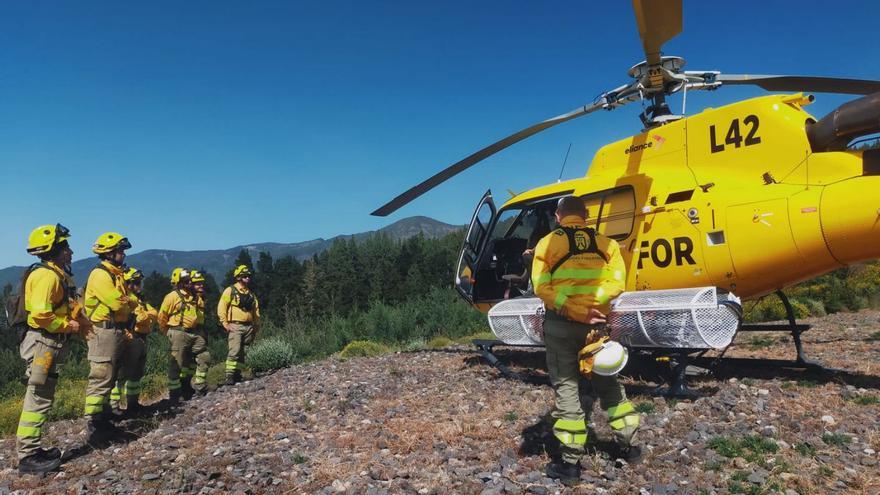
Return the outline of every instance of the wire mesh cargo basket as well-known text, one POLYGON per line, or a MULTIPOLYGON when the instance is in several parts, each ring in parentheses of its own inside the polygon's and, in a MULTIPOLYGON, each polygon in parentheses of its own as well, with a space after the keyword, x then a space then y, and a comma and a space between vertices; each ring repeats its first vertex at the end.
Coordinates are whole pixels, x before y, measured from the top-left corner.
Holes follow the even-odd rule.
POLYGON ((676 348, 699 349, 723 349, 730 344, 741 322, 742 310, 739 298, 729 293, 718 294, 715 287, 627 292, 622 293, 612 304, 612 310, 608 316, 608 324, 612 339, 632 348, 676 348))
POLYGON ((545 311, 544 302, 538 298, 517 298, 500 302, 491 308, 488 314, 490 328, 497 338, 506 344, 513 345, 543 345, 543 322, 545 311))

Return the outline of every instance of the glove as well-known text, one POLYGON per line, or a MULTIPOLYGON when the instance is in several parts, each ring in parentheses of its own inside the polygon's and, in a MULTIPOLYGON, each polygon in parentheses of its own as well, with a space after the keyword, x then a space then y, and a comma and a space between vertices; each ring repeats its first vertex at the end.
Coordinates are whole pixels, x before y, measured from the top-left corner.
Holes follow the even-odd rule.
POLYGON ((606 336, 599 337, 594 342, 590 342, 590 337, 597 333, 597 331, 593 329, 587 337, 587 344, 579 351, 578 355, 579 369, 582 375, 589 378, 592 374, 594 359, 597 352, 602 349, 603 345, 611 339, 606 336))

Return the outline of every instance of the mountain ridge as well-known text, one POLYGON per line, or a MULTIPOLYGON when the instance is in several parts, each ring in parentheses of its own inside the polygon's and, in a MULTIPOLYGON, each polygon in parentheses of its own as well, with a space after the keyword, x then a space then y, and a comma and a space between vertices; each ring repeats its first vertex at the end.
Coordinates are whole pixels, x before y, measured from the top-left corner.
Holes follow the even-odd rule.
MULTIPOLYGON (((174 267, 181 266, 203 269, 218 280, 222 280, 226 271, 230 269, 241 250, 247 250, 254 259, 262 252, 267 252, 275 259, 290 255, 301 261, 326 250, 337 240, 353 238, 356 242, 360 242, 373 235, 384 233, 394 240, 402 240, 422 233, 428 238, 438 238, 462 228, 423 216, 414 216, 402 219, 379 229, 352 234, 341 234, 327 239, 319 238, 293 243, 270 242, 252 243, 244 244, 225 249, 183 251, 166 249, 150 249, 131 254, 127 258, 126 263, 141 270, 146 274, 156 271, 163 274, 169 273, 174 267)), ((97 262, 96 256, 73 261, 72 266, 75 280, 80 284, 85 280, 89 272, 97 262)), ((14 291, 25 266, 11 266, 0 269, 0 288, 11 283, 14 291)))

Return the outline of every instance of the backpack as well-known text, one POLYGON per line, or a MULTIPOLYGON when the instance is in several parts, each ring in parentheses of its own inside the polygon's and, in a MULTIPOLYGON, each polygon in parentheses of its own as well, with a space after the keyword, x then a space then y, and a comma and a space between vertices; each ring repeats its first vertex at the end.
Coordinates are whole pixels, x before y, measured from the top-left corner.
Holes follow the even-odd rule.
MULTIPOLYGON (((27 323, 28 313, 25 308, 25 286, 27 279, 32 272, 38 268, 45 268, 54 271, 46 264, 41 262, 30 265, 21 276, 18 292, 9 296, 5 303, 5 308, 8 327, 16 331, 19 344, 22 342, 29 327, 27 323)), ((68 301, 70 289, 62 279, 63 294, 62 299, 62 305, 68 301)))
POLYGON ((234 285, 231 286, 232 292, 232 305, 237 307, 244 311, 249 312, 253 311, 255 305, 254 302, 254 297, 251 292, 245 293, 240 292, 234 285))

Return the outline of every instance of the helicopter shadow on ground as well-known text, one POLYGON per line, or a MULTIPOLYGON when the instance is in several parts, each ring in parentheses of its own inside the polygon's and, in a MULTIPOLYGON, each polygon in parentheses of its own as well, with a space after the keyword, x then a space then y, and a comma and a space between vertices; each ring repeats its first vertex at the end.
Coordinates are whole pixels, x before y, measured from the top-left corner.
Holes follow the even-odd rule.
POLYGON ((106 437, 98 440, 91 439, 64 449, 62 456, 62 467, 67 463, 96 451, 111 448, 129 443, 139 439, 160 426, 163 422, 184 412, 182 407, 166 407, 162 405, 153 406, 143 406, 142 410, 137 416, 120 420, 114 422, 113 427, 106 437))
MULTIPOLYGON (((545 353, 541 350, 510 347, 495 348, 492 353, 497 359, 499 364, 507 369, 510 373, 505 373, 500 370, 496 378, 520 381, 534 385, 551 386, 547 371, 545 353)), ((623 378, 629 378, 639 383, 624 383, 626 391, 629 396, 654 396, 663 392, 657 388, 672 382, 672 371, 668 365, 662 365, 656 362, 633 359, 622 374, 623 378)), ((483 366, 492 366, 477 350, 467 351, 470 355, 464 359, 465 365, 470 367, 483 366)), ((692 390, 700 395, 712 395, 718 391, 717 387, 706 384, 692 390)), ((582 390, 591 388, 588 379, 582 379, 581 383, 582 390)), ((697 385, 692 379, 688 381, 693 385, 697 385)))

